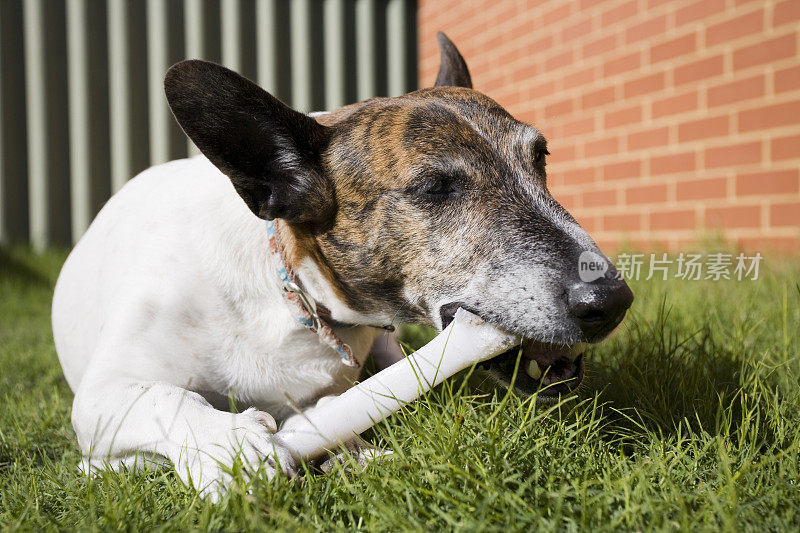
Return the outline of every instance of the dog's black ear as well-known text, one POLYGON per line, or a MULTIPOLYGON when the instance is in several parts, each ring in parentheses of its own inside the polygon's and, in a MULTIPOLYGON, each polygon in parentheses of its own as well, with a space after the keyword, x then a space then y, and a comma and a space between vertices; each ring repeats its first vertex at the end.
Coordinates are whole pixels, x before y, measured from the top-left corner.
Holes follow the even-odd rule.
POLYGON ((313 119, 290 108, 249 80, 217 64, 196 60, 188 60, 173 65, 166 74, 165 89, 168 102, 176 119, 186 133, 208 159, 230 178, 236 190, 254 214, 265 219, 281 218, 293 223, 322 222, 330 218, 335 205, 333 187, 322 171, 320 157, 329 142, 330 130, 313 119))
POLYGON ((465 61, 456 47, 448 37, 443 32, 439 31, 437 37, 440 49, 440 66, 435 84, 435 86, 454 86, 459 87, 472 88, 472 83, 470 74, 465 61))

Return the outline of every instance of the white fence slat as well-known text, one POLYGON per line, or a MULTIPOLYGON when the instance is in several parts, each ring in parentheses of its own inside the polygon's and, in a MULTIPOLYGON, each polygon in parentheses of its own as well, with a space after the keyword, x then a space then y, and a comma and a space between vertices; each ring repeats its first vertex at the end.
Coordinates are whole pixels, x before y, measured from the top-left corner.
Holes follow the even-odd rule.
POLYGON ((344 0, 326 0, 324 7, 324 48, 325 82, 325 106, 329 111, 346 104, 346 90, 345 23, 345 5, 344 0))
POLYGON ((89 55, 87 39, 87 0, 67 0, 66 7, 68 75, 69 121, 70 177, 71 204, 70 208, 72 239, 75 243, 87 229, 92 217, 91 206, 91 141, 89 119, 90 102, 89 77, 89 55))
POLYGON ((360 102, 375 96, 377 92, 377 85, 375 76, 376 60, 376 30, 375 26, 376 14, 376 0, 356 0, 356 38, 357 78, 357 97, 360 102))
POLYGON ((312 43, 311 24, 311 0, 294 0, 291 4, 290 18, 291 32, 291 57, 292 61, 291 82, 292 93, 291 104, 293 108, 303 112, 316 111, 312 107, 312 55, 311 47, 312 43))
POLYGON ((150 161, 152 165, 159 164, 170 160, 170 130, 172 118, 164 98, 163 85, 164 75, 169 66, 168 17, 167 9, 169 5, 163 0, 147 0, 147 41, 148 59, 149 137, 150 161))
POLYGON ((35 249, 40 250, 50 243, 49 224, 49 208, 47 184, 49 171, 47 123, 47 114, 45 60, 44 0, 27 0, 24 4, 24 25, 27 128, 28 139, 29 219, 30 242, 35 249))

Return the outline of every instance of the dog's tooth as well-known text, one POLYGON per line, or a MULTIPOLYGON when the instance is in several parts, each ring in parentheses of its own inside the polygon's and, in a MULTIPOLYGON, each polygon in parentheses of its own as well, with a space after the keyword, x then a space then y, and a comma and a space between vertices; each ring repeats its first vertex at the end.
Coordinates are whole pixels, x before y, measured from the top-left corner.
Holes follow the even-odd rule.
POLYGON ((532 360, 528 360, 525 367, 526 372, 532 379, 536 380, 540 379, 542 374, 540 369, 536 361, 532 360))

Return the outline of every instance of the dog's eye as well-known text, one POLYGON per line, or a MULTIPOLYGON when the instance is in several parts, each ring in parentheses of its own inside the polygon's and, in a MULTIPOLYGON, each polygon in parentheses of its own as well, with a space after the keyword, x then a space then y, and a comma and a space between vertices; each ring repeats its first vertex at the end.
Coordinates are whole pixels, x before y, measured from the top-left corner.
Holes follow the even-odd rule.
POLYGON ((550 155, 550 152, 546 149, 540 149, 542 150, 537 150, 534 155, 534 162, 538 164, 544 162, 545 160, 545 156, 550 155))
POLYGON ((443 198, 456 192, 456 189, 452 182, 444 178, 438 178, 426 185, 422 191, 424 195, 437 198, 443 198))

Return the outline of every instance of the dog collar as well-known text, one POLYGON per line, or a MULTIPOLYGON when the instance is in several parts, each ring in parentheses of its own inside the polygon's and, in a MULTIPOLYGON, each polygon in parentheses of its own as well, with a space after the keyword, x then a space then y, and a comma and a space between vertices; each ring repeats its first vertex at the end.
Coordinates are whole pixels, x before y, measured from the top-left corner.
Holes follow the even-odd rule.
POLYGON ((300 287, 296 280, 295 276, 285 260, 283 250, 278 242, 274 221, 266 220, 266 226, 270 251, 277 266, 276 270, 284 298, 296 312, 296 319, 304 327, 317 334, 322 342, 335 350, 341 357, 342 363, 350 367, 359 367, 360 365, 353 355, 350 346, 345 343, 337 336, 331 327, 347 327, 352 326, 334 320, 330 315, 330 311, 322 305, 318 305, 312 297, 300 287), (327 315, 324 319, 321 315, 327 315))

